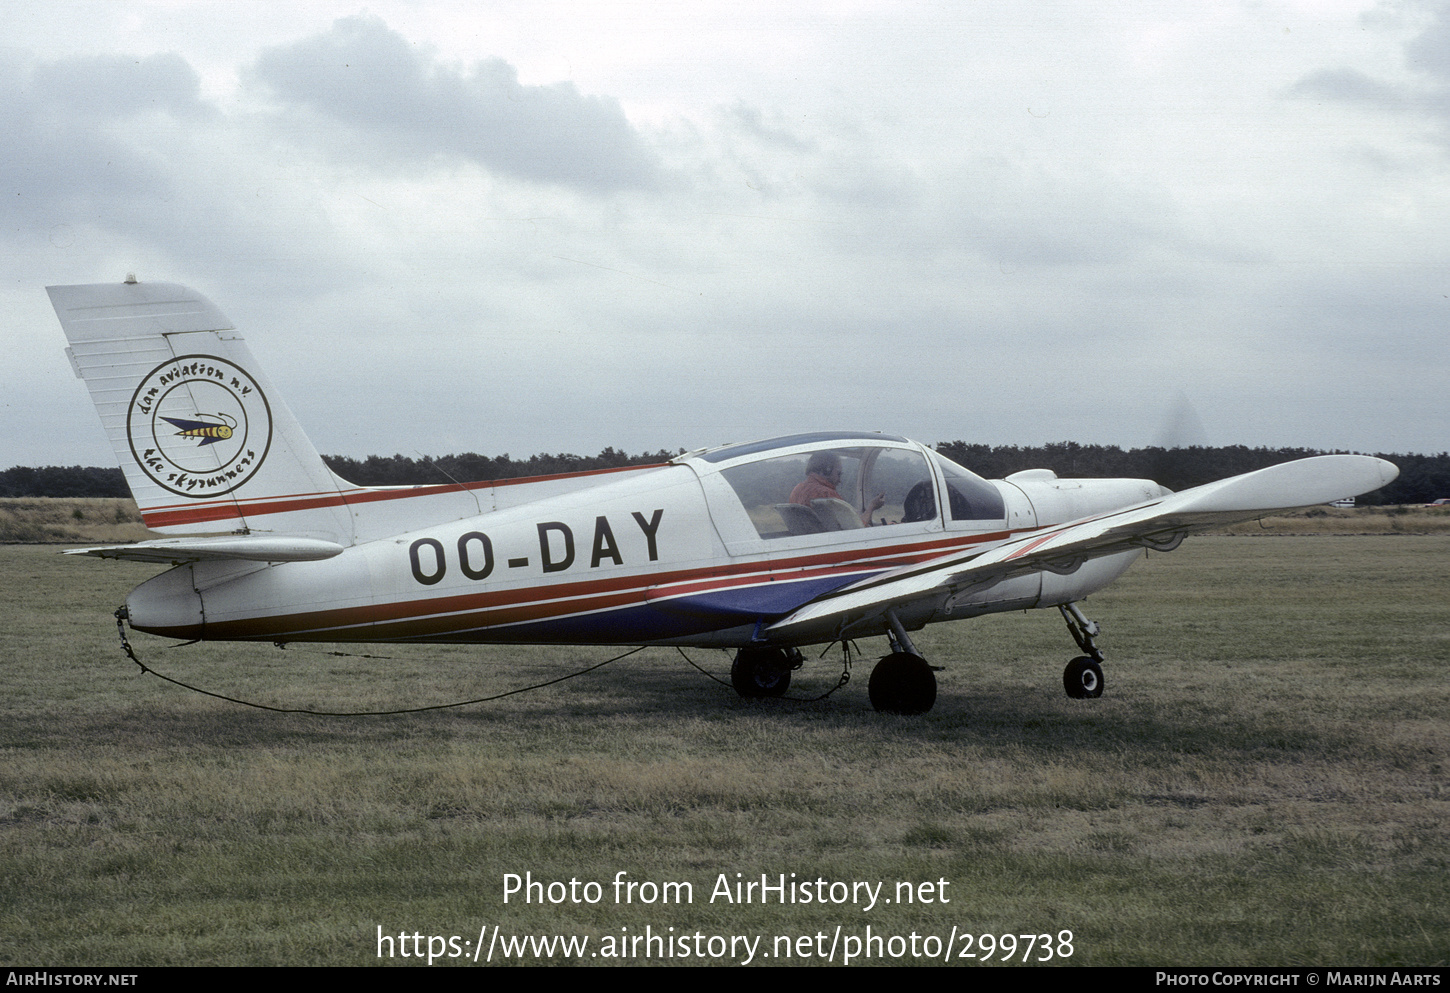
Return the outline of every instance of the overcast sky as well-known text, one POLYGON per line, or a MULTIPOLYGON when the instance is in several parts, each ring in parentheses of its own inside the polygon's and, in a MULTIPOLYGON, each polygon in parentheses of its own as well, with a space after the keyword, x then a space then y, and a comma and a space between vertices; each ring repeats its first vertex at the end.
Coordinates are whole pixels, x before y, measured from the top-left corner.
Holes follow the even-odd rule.
POLYGON ((831 428, 881 430, 928 441, 1237 444, 1435 453, 1450 447, 1450 4, 1415 2, 1024 3, 1020 2, 373 3, 5 2, 0 67, 1 464, 115 464, 42 287, 137 278, 194 286, 234 321, 321 451, 346 455, 649 451, 831 428))

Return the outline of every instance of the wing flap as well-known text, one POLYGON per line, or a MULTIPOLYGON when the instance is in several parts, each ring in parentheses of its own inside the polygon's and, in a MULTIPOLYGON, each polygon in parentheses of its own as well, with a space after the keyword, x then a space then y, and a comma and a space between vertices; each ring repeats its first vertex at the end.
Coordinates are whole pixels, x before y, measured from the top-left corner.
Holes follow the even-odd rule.
POLYGON ((230 535, 206 538, 163 539, 132 544, 68 550, 65 554, 84 555, 114 559, 179 565, 185 563, 203 561, 238 560, 268 562, 316 561, 332 557, 344 551, 343 545, 320 539, 292 536, 230 535))
POLYGON ((1035 531, 982 551, 956 553, 902 568, 821 596, 768 628, 769 634, 786 637, 833 617, 849 622, 930 597, 947 597, 1034 571, 1070 572, 1086 560, 1141 548, 1171 550, 1188 534, 1260 517, 1267 513, 1319 504, 1381 488, 1399 475, 1395 465, 1371 456, 1335 455, 1293 461, 1211 483, 1109 513, 1035 531))

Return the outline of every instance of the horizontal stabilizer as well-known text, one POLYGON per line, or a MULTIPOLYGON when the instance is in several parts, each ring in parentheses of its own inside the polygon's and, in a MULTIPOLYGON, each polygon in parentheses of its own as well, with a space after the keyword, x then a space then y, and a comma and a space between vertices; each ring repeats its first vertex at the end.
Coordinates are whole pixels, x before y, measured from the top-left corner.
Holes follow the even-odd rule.
POLYGON ((343 546, 334 542, 312 538, 279 536, 228 536, 220 537, 164 539, 132 544, 69 550, 65 554, 81 554, 122 560, 174 564, 203 561, 236 560, 267 562, 313 561, 330 558, 344 551, 343 546))

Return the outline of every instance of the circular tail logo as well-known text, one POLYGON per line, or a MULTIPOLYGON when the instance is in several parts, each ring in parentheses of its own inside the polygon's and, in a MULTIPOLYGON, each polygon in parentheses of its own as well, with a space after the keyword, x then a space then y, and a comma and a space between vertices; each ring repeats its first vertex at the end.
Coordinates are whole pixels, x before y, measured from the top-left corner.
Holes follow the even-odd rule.
POLYGON ((128 408, 127 431, 133 458, 154 483, 173 493, 194 498, 212 497, 230 492, 245 484, 260 468, 269 450, 272 433, 270 406, 256 381, 244 370, 228 360, 206 355, 185 355, 151 369, 138 386, 128 408))

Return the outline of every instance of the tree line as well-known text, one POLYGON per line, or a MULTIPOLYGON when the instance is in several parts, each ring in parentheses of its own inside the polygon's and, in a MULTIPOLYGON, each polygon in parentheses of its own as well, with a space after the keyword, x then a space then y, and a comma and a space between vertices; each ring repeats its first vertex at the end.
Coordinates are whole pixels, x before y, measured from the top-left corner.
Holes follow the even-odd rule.
MULTIPOLYGON (((1030 447, 976 445, 956 440, 935 445, 940 453, 988 478, 999 478, 1029 468, 1050 468, 1062 477, 1148 478, 1176 491, 1297 459, 1346 452, 1296 448, 1276 448, 1237 446, 1198 446, 1168 449, 1157 447, 1124 450, 1116 446, 1082 445, 1069 441, 1030 447)), ((1390 485, 1359 498, 1360 505, 1425 503, 1450 495, 1450 452, 1433 455, 1390 453, 1372 453, 1397 465, 1401 473, 1390 485)))
MULTIPOLYGON (((1048 468, 1063 477, 1145 477, 1177 490, 1299 458, 1338 453, 1296 448, 1249 448, 1245 446, 1122 449, 1118 447, 1061 442, 1038 446, 992 446, 951 440, 935 446, 944 455, 987 478, 1001 478, 1023 469, 1048 468)), ((522 459, 466 453, 416 459, 402 455, 365 457, 323 456, 324 462, 344 480, 363 486, 408 485, 479 481, 577 472, 665 462, 683 452, 661 451, 631 455, 608 447, 595 456, 541 453, 522 459)), ((70 466, 16 467, 0 471, 0 497, 125 497, 130 495, 120 468, 70 466)), ((1376 453, 1400 467, 1400 475, 1391 485, 1360 498, 1360 504, 1399 504, 1424 503, 1450 495, 1450 452, 1435 455, 1376 453)))

